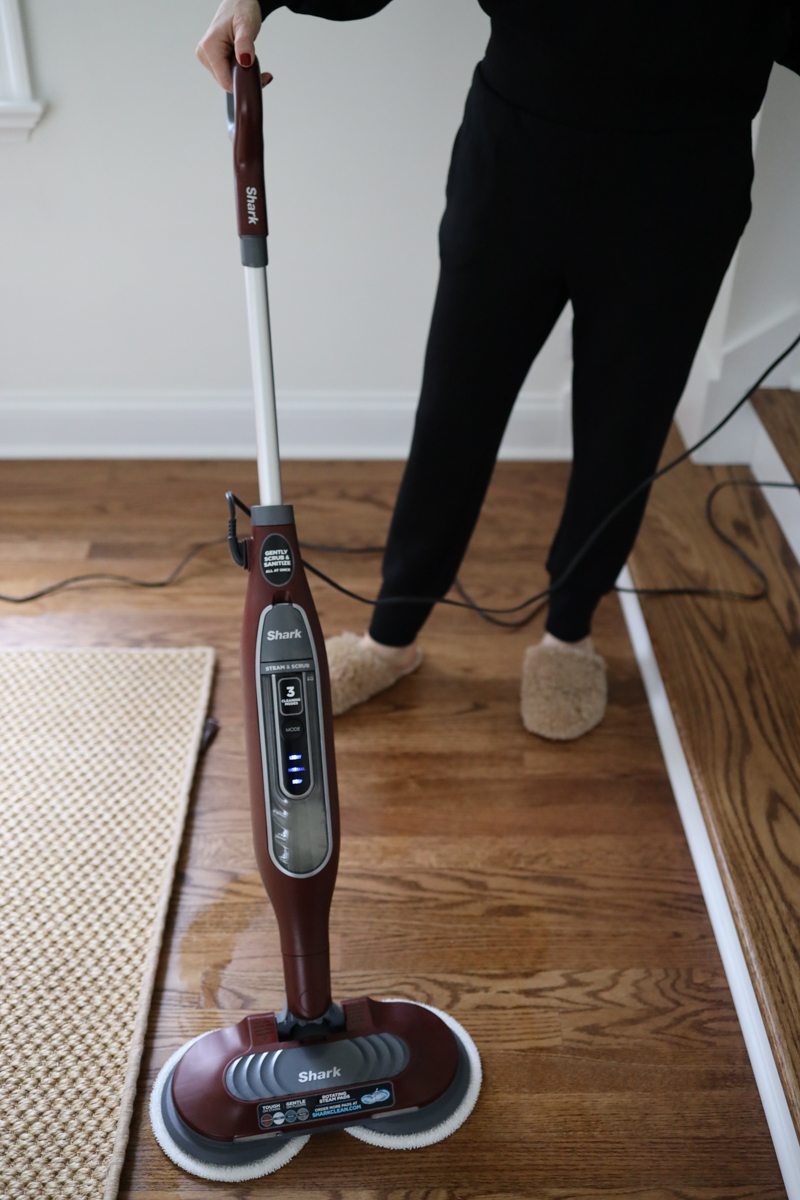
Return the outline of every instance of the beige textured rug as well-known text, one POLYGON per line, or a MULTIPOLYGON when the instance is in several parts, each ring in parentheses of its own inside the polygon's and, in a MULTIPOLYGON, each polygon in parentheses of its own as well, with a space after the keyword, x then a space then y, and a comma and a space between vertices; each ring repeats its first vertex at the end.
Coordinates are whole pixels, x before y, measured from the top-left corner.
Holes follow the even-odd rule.
POLYGON ((115 1197, 124 1154, 157 960, 213 674, 213 651, 203 649, 0 651, 0 1197, 115 1197))

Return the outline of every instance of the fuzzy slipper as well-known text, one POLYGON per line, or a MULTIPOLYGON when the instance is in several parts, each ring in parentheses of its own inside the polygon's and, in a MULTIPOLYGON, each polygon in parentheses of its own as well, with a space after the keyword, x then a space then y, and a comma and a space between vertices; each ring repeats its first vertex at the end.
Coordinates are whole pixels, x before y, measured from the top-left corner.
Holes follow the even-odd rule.
POLYGON ((523 659, 521 694, 521 713, 524 726, 530 732, 548 739, 569 740, 578 738, 596 726, 605 714, 607 702, 606 662, 594 649, 580 649, 567 645, 536 645, 528 648, 523 659))
POLYGON ((326 649, 330 674, 333 716, 337 716, 393 685, 398 680, 414 671, 422 661, 422 652, 417 647, 417 657, 411 666, 400 671, 378 651, 372 649, 353 633, 346 632, 326 640, 326 649))

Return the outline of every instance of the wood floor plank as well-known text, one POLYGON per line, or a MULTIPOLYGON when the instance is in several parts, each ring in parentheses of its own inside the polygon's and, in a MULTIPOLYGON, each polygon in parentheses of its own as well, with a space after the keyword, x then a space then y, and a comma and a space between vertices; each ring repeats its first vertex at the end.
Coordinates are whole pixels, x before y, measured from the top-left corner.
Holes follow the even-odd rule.
MULTIPOLYGON (((611 704, 605 723, 581 742, 559 747, 530 738, 518 719, 521 654, 541 634, 542 618, 516 632, 495 629, 460 610, 437 610, 422 635, 426 659, 417 674, 336 723, 344 844, 331 924, 336 995, 408 996, 452 1012, 476 1037, 485 1066, 484 1088, 474 1118, 449 1140, 413 1155, 385 1154, 341 1134, 316 1139, 278 1175, 235 1188, 195 1180, 179 1172, 156 1147, 146 1117, 147 1095, 161 1063, 189 1037, 282 1002, 276 923, 257 876, 250 835, 238 674, 238 636, 245 580, 218 546, 196 557, 175 589, 147 592, 98 587, 35 602, 0 620, 0 645, 214 645, 219 660, 211 709, 222 725, 198 772, 161 957, 120 1200, 258 1200, 512 1200, 784 1200, 785 1195, 727 986, 665 772, 643 689, 617 601, 607 597, 598 614, 595 639, 609 662, 611 704)), ((252 463, 9 463, 0 487, 5 508, 31 545, 71 541, 70 557, 57 564, 35 548, 3 562, 6 590, 33 589, 70 570, 114 569, 148 578, 163 577, 191 543, 225 533, 225 488, 252 499, 256 489, 252 463)), ((482 601, 500 604, 523 598, 545 582, 543 563, 568 479, 568 464, 500 464, 462 574, 482 601)), ((401 470, 396 463, 286 463, 285 485, 307 540, 377 545, 384 538, 401 470)), ((317 562, 347 585, 375 594, 380 559, 317 554, 317 562)), ((367 612, 316 582, 314 588, 326 633, 363 628, 367 612)))
POLYGON ((791 475, 796 482, 800 482, 800 393, 786 389, 761 389, 753 395, 751 402, 791 475))
MULTIPOLYGON (((798 570, 766 505, 755 506, 730 490, 720 515, 768 570, 775 587, 769 600, 754 604, 689 597, 645 597, 643 603, 648 626, 695 784, 795 1124, 800 1129, 800 705, 800 642, 787 632, 796 625, 800 590, 793 587, 798 570), (770 570, 770 553, 781 544, 782 574, 770 570), (745 505, 750 519, 741 519, 745 505)), ((700 468, 687 464, 662 480, 654 495, 631 565, 637 586, 663 586, 666 576, 717 587, 749 586, 744 569, 696 518, 711 485, 730 474, 721 468, 700 468)))
MULTIPOLYGON (((440 1187, 394 1188, 390 1183, 384 1188, 330 1188, 324 1183, 310 1191, 302 1185, 285 1188, 276 1180, 269 1195, 279 1200, 387 1200, 502 1200, 596 1200, 599 1194, 594 1187, 552 1187, 527 1186, 522 1190, 497 1192, 492 1186, 485 1189, 440 1187)), ((718 1187, 642 1188, 615 1187, 613 1192, 605 1191, 608 1200, 718 1200, 724 1195, 724 1200, 781 1200, 785 1194, 782 1189, 764 1191, 750 1186, 725 1188, 723 1193, 718 1187)), ((171 1189, 136 1193, 139 1200, 205 1200, 209 1190, 190 1185, 177 1191, 171 1189)), ((242 1190, 231 1191, 222 1184, 213 1193, 221 1200, 242 1200, 242 1190)))

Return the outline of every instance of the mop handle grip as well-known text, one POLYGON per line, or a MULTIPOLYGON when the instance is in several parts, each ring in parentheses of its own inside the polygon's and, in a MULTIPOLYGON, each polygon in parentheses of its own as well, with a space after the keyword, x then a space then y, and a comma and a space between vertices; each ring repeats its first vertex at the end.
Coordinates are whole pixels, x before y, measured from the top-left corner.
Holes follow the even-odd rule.
POLYGON ((250 67, 244 68, 234 58, 232 62, 234 95, 234 172, 239 238, 265 238, 268 233, 264 168, 262 89, 260 67, 256 57, 250 67))

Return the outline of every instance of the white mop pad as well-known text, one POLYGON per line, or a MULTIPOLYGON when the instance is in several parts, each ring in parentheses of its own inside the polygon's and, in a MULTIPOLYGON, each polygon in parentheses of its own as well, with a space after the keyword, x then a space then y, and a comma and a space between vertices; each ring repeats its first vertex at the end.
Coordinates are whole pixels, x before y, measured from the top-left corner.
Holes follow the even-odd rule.
MULTIPOLYGON (((470 1081, 466 1092, 457 1109, 438 1125, 420 1132, 404 1134, 384 1132, 369 1125, 354 1126, 346 1130, 350 1135, 371 1145, 386 1149, 411 1150, 432 1145, 449 1137, 466 1121, 476 1104, 482 1083, 482 1067, 479 1053, 470 1035, 451 1015, 432 1006, 422 1004, 418 1006, 427 1009, 435 1014, 451 1029, 466 1051, 470 1068, 470 1081)), ((391 1002, 416 1003, 408 1000, 394 1000, 391 1002)))
POLYGON ((190 1155, 176 1145, 168 1131, 163 1118, 161 1105, 163 1092, 173 1069, 186 1052, 200 1038, 194 1038, 178 1049, 163 1066, 154 1085, 151 1095, 149 1113, 153 1132, 161 1148, 168 1157, 185 1171, 199 1177, 215 1181, 242 1182, 266 1176, 282 1167, 294 1158, 308 1141, 310 1135, 291 1138, 279 1151, 254 1162, 242 1165, 208 1164, 190 1155))
MULTIPOLYGON (((266 1176, 284 1166, 299 1152, 309 1139, 309 1135, 291 1139, 280 1150, 252 1163, 241 1165, 208 1164, 187 1153, 174 1142, 165 1124, 162 1113, 162 1097, 174 1067, 189 1048, 199 1039, 195 1038, 178 1049, 162 1067, 152 1091, 150 1102, 150 1121, 156 1139, 167 1156, 184 1170, 199 1177, 217 1181, 242 1182, 266 1176)), ((475 1107, 482 1083, 482 1068, 478 1050, 469 1034, 452 1016, 429 1005, 419 1004, 440 1018, 453 1032, 465 1051, 468 1059, 470 1074, 468 1087, 456 1110, 436 1126, 424 1131, 404 1134, 385 1132, 370 1125, 359 1125, 348 1128, 344 1131, 366 1143, 385 1149, 410 1150, 427 1147, 447 1138, 465 1122, 475 1107)), ((392 1002, 416 1003, 399 999, 392 1002)))

